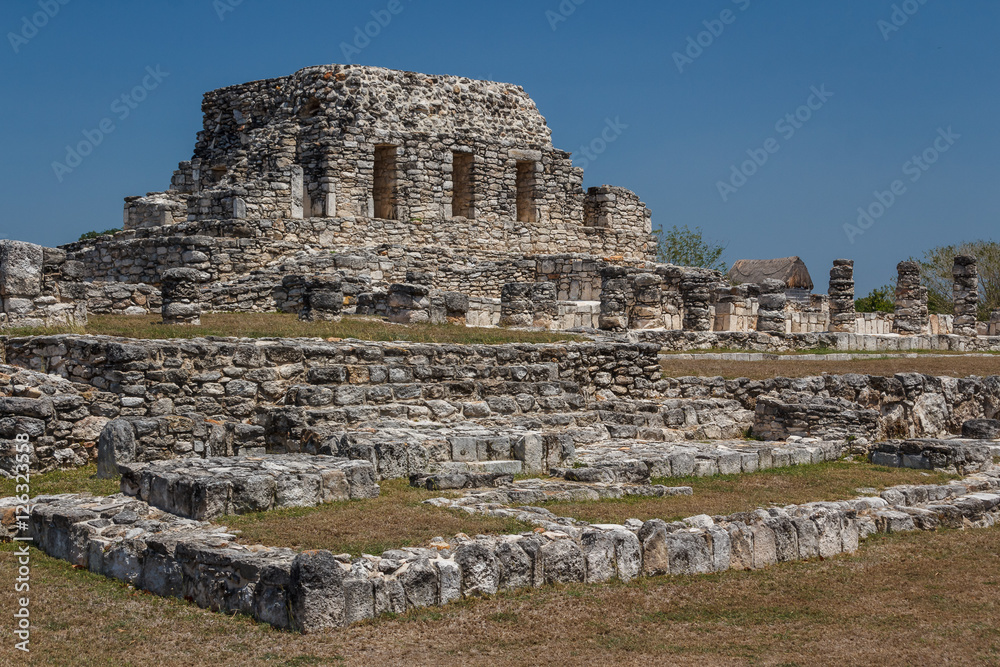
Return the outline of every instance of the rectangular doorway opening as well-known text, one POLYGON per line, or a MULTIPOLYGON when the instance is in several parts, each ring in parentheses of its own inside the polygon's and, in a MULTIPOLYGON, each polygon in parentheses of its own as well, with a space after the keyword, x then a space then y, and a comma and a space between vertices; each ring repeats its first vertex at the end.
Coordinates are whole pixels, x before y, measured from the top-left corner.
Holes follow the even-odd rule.
POLYGON ((521 222, 536 223, 536 205, 535 200, 536 192, 536 163, 532 161, 518 161, 516 175, 516 198, 517 220, 521 222))
POLYGON ((474 219, 474 199, 472 177, 474 158, 473 153, 453 152, 453 172, 452 176, 453 186, 453 194, 452 213, 453 217, 463 217, 469 219, 474 219))
POLYGON ((375 147, 373 196, 374 202, 374 214, 375 218, 397 220, 396 209, 397 165, 397 147, 393 145, 382 145, 375 147))

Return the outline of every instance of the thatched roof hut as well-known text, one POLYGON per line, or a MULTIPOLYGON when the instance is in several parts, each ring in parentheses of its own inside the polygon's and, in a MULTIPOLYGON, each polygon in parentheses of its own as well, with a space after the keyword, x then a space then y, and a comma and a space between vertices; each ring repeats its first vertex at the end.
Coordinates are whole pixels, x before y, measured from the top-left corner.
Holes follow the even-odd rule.
POLYGON ((764 260, 750 260, 744 259, 736 261, 728 273, 730 280, 736 284, 751 283, 761 283, 768 278, 783 281, 787 289, 795 289, 811 291, 814 286, 806 265, 798 256, 784 258, 764 260))

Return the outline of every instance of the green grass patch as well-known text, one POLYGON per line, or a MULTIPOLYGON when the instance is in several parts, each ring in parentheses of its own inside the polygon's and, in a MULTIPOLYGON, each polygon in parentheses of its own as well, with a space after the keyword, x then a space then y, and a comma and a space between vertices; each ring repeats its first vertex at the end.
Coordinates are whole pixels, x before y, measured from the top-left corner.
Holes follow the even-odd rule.
MULTIPOLYGON (((29 479, 30 493, 32 497, 40 495, 50 495, 70 493, 88 493, 98 496, 102 496, 114 494, 120 492, 120 482, 119 478, 111 479, 98 479, 96 475, 97 469, 95 463, 80 468, 64 470, 57 470, 46 473, 32 473, 29 479)), ((0 479, 0 497, 7 497, 17 495, 16 488, 18 481, 14 479, 0 479)))

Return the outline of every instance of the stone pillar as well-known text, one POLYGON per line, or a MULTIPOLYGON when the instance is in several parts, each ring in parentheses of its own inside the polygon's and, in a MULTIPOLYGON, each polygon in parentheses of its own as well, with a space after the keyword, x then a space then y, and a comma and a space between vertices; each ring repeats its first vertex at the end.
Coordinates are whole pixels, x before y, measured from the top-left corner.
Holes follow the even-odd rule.
POLYGON ((546 281, 531 284, 529 295, 532 306, 533 320, 533 325, 537 327, 551 328, 558 317, 557 294, 556 283, 546 281))
POLYGON ((1000 336, 1000 309, 992 310, 988 327, 988 336, 1000 336))
POLYGON ((211 276, 195 269, 179 267, 166 270, 161 276, 162 314, 163 323, 171 325, 185 325, 196 326, 200 325, 201 306, 200 299, 200 284, 206 282, 211 276))
POLYGON ((602 269, 602 279, 601 302, 599 320, 599 327, 603 330, 624 331, 628 329, 629 287, 627 277, 627 272, 624 268, 616 266, 609 266, 602 269))
POLYGON ((920 282, 920 271, 919 264, 914 261, 902 261, 897 266, 898 277, 895 298, 895 315, 892 332, 907 335, 921 334, 927 331, 929 326, 927 289, 920 282))
POLYGON ((710 271, 698 269, 687 269, 681 279, 680 288, 684 306, 683 330, 692 331, 711 331, 712 325, 710 304, 711 296, 711 286, 718 280, 710 271))
POLYGON ((432 289, 426 285, 406 284, 391 284, 387 290, 388 311, 387 316, 390 322, 405 324, 426 323, 431 322, 432 289))
POLYGON ((978 289, 978 274, 977 261, 975 257, 964 255, 955 256, 953 268, 953 281, 954 319, 953 330, 955 335, 972 336, 977 336, 977 315, 979 294, 978 289))
POLYGON ((299 314, 299 319, 306 322, 321 321, 340 321, 343 309, 344 301, 342 278, 339 274, 311 276, 305 280, 303 290, 303 307, 299 314))
POLYGON ((785 334, 786 330, 786 313, 787 297, 785 293, 785 285, 782 281, 774 279, 766 279, 760 286, 761 292, 758 298, 759 305, 758 310, 756 330, 760 332, 785 334))
POLYGON ((530 298, 531 283, 509 283, 504 285, 501 290, 501 316, 499 324, 504 327, 530 327, 534 320, 530 298))
POLYGON ((503 286, 501 292, 501 313, 500 326, 525 327, 536 326, 550 328, 557 316, 556 293, 556 285, 551 282, 539 282, 537 283, 508 283, 503 286))
POLYGON ((664 321, 662 305, 662 293, 661 286, 662 280, 656 274, 648 273, 643 273, 632 276, 631 280, 634 303, 631 308, 630 321, 632 329, 658 329, 664 327, 664 321))
POLYGON ((832 332, 854 333, 856 329, 855 290, 853 271, 854 264, 853 260, 836 259, 831 270, 828 294, 829 298, 830 328, 832 332))

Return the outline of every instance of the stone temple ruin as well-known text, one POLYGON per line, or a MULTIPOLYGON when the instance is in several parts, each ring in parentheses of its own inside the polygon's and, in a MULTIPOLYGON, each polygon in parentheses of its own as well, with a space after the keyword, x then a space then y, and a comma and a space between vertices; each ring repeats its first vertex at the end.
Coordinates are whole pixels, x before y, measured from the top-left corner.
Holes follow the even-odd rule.
POLYGON ((835 261, 828 295, 791 294, 779 279, 734 286, 717 271, 656 263, 650 212, 634 193, 611 185, 583 190, 583 172, 551 144, 549 128, 529 97, 518 86, 357 66, 324 66, 207 93, 193 159, 180 163, 167 191, 126 199, 123 232, 54 248, 0 242, 0 290, 4 327, 84 323, 88 314, 161 315, 167 324, 195 325, 203 312, 287 312, 315 322, 368 314, 401 323, 439 322, 579 331, 589 342, 485 346, 286 339, 133 340, 74 334, 0 336, 0 470, 6 475, 97 463, 100 476, 121 476, 121 496, 42 496, 23 525, 0 528, 28 535, 48 553, 155 593, 191 599, 204 608, 242 612, 275 626, 310 631, 467 597, 552 583, 743 569, 852 551, 871 533, 993 524, 1000 509, 1000 475, 992 463, 1000 451, 1000 378, 835 375, 762 381, 662 377, 660 352, 710 348, 762 351, 822 348, 850 350, 998 350, 1000 339, 975 319, 978 284, 974 257, 955 258, 955 317, 930 316, 917 265, 901 262, 895 314, 855 314, 853 261, 835 261), (434 504, 519 519, 540 528, 531 534, 468 538, 361 557, 241 545, 213 520, 221 516, 376 496, 380 481, 399 478, 452 494, 434 504), (902 487, 850 501, 799 505, 721 517, 592 526, 536 507, 547 499, 682 495, 692 490, 661 483, 672 478, 740 473, 837 459, 847 453, 897 467, 949 470, 967 477, 951 485, 902 487), (25 433, 33 444, 26 458, 17 445, 25 433))

